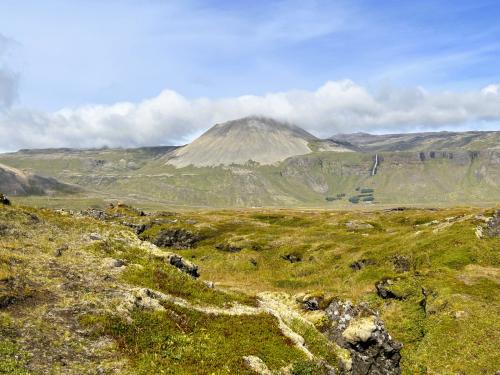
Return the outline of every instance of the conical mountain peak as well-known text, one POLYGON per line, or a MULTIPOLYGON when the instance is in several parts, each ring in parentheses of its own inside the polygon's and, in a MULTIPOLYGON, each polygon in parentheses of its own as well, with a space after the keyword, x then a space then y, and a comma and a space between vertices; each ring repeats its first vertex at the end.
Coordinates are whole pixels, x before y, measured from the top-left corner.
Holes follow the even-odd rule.
POLYGON ((310 153, 310 143, 318 140, 315 136, 297 126, 265 117, 257 116, 251 116, 215 125, 190 144, 176 150, 167 162, 178 167, 184 167, 189 165, 202 166, 211 166, 235 164, 243 164, 251 160, 263 164, 272 164, 292 156, 310 153))

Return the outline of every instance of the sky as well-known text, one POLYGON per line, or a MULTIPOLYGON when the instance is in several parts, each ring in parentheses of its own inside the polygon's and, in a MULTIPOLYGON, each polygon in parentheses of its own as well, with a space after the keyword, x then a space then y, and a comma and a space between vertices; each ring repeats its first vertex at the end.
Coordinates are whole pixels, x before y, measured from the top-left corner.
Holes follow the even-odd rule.
POLYGON ((374 133, 455 130, 500 130, 500 1, 383 1, 292 0, 288 1, 170 0, 0 0, 0 131, 10 136, 0 138, 0 152, 22 148, 166 145, 187 143, 213 124, 248 115, 265 115, 292 122, 321 137, 341 132, 370 132, 374 133))

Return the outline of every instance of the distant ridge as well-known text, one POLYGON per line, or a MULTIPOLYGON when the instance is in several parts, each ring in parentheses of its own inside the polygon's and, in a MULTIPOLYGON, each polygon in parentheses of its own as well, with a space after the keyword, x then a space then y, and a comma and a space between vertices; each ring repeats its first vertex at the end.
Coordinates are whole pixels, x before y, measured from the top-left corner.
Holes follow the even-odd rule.
POLYGON ((376 135, 362 132, 349 134, 337 134, 331 137, 332 140, 339 142, 348 142, 357 147, 362 151, 371 152, 398 151, 419 151, 454 150, 458 149, 465 150, 479 150, 481 149, 500 150, 500 131, 481 131, 453 132, 444 131, 440 132, 405 133, 395 134, 390 134, 376 135))
POLYGON ((216 126, 190 145, 179 148, 155 148, 52 151, 34 150, 0 155, 0 162, 18 169, 2 170, 0 192, 22 194, 47 194, 51 191, 60 191, 58 181, 81 186, 90 194, 105 197, 121 197, 139 202, 197 207, 312 206, 351 205, 350 199, 359 196, 361 189, 374 189, 374 201, 360 201, 359 204, 455 204, 500 202, 500 132, 428 133, 389 135, 352 134, 333 141, 319 139, 299 128, 270 119, 248 118, 216 126), (178 165, 201 164, 207 167, 178 168, 174 165, 166 165, 172 161, 178 165), (322 152, 322 150, 351 150, 354 152, 322 152), (246 162, 250 160, 259 161, 261 165, 246 162), (52 180, 38 176, 51 176, 58 180, 52 180), (30 175, 23 171, 29 171, 38 175, 30 175), (289 144, 297 146, 290 150, 289 144))
POLYGON ((263 164, 272 164, 293 156, 308 154, 313 151, 351 151, 346 145, 330 141, 323 141, 301 128, 291 124, 264 117, 252 116, 215 125, 194 141, 188 145, 178 149, 169 154, 166 158, 167 163, 179 167, 184 167, 189 165, 200 166, 211 166, 235 164, 244 164, 251 160, 263 164))
POLYGON ((114 151, 118 150, 125 151, 131 150, 132 151, 146 151, 154 154, 158 154, 167 153, 179 147, 177 146, 142 146, 140 147, 115 147, 81 148, 76 148, 62 147, 60 148, 20 149, 16 152, 23 154, 50 154, 69 153, 73 153, 80 154, 86 152, 92 153, 99 152, 114 151))

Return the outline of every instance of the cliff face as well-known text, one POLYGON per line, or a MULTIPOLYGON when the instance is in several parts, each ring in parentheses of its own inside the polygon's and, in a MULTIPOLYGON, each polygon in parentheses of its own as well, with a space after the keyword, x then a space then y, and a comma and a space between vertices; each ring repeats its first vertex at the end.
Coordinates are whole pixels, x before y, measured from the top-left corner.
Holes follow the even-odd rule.
POLYGON ((468 132, 438 132, 416 133, 392 134, 376 135, 364 133, 342 134, 338 134, 331 137, 333 140, 348 142, 356 146, 362 151, 371 152, 416 151, 449 150, 482 150, 489 149, 500 150, 500 131, 470 131, 468 132))

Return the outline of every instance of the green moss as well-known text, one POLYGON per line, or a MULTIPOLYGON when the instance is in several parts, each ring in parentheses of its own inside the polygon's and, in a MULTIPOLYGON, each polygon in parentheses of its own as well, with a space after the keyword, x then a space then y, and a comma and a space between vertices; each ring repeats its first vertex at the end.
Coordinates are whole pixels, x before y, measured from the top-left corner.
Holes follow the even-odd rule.
POLYGON ((337 348, 335 344, 331 342, 313 326, 305 323, 295 318, 290 325, 292 329, 304 338, 306 347, 318 358, 324 361, 333 367, 338 368, 338 357, 337 348))
MULTIPOLYGON (((255 298, 248 297, 263 291, 283 291, 291 294, 316 291, 354 302, 365 301, 379 311, 391 335, 404 344, 402 364, 404 374, 423 373, 495 373, 497 338, 500 334, 499 319, 498 275, 500 238, 478 239, 473 232, 477 225, 476 214, 491 215, 492 211, 475 208, 428 210, 409 209, 399 212, 360 210, 355 212, 335 211, 242 210, 182 212, 174 215, 179 227, 208 234, 194 249, 178 250, 181 255, 199 265, 202 279, 216 282, 218 289, 211 289, 167 264, 151 258, 148 253, 127 243, 127 239, 120 239, 121 231, 128 230, 116 220, 106 222, 57 214, 52 211, 12 207, 0 209, 0 221, 10 227, 1 238, 0 280, 11 280, 24 273, 29 282, 34 263, 44 271, 33 286, 39 289, 54 287, 48 277, 66 262, 81 273, 80 258, 92 257, 92 264, 98 264, 103 257, 125 259, 127 266, 112 282, 151 288, 181 297, 194 304, 225 306, 236 302, 255 305, 255 298), (395 282, 392 287, 402 300, 384 300, 376 294, 375 283, 386 276, 395 282), (404 256, 411 260, 411 268, 407 273, 395 268, 394 256, 404 256), (217 243, 236 243, 243 248, 238 254, 215 250, 217 243), (91 232, 110 233, 112 239, 87 243, 82 239, 91 232), (344 224, 354 220, 372 224, 375 228, 350 231, 344 224), (348 266, 359 259, 372 259, 374 263, 355 272, 348 266), (280 256, 296 251, 303 260, 292 264, 280 256), (71 248, 60 257, 53 257, 55 247, 69 243, 71 248), (42 221, 36 225, 32 222, 28 213, 35 213, 42 221), (446 217, 460 217, 459 221, 447 221, 446 217), (424 309, 421 302, 424 298, 423 287, 427 295, 424 309)), ((173 372, 196 373, 195 361, 205 372, 212 368, 217 373, 246 373, 241 357, 245 355, 257 355, 274 369, 303 359, 277 330, 274 318, 265 316, 245 317, 210 316, 166 305, 168 311, 161 313, 136 312, 131 322, 110 316, 83 319, 82 323, 89 327, 88 335, 110 334, 114 337, 124 355, 131 359, 137 373, 173 372), (251 338, 260 345, 266 340, 271 343, 260 351, 251 344, 251 338), (229 367, 225 368, 221 361, 230 351, 229 367), (291 360, 285 356, 284 351, 292 351, 291 360)), ((297 326, 295 330, 304 336, 308 348, 319 357, 331 362, 335 362, 335 349, 312 327, 301 328, 297 326)), ((163 213, 145 218, 130 216, 135 220, 168 219, 163 213)), ((3 282, 1 286, 8 293, 13 293, 12 284, 3 282)), ((14 342, 3 330, 2 341, 14 342)), ((17 310, 29 308, 30 304, 18 304, 17 310)), ((40 303, 35 292, 33 301, 40 303)))
POLYGON ((286 289, 294 289, 307 287, 308 283, 303 281, 291 279, 283 279, 279 280, 274 280, 273 285, 279 288, 286 289))
POLYGON ((19 348, 14 342, 8 340, 0 339, 0 374, 19 375, 30 375, 26 368, 27 361, 27 357, 26 353, 19 348))
POLYGON ((317 362, 313 361, 301 361, 294 364, 291 370, 291 374, 294 375, 319 375, 324 374, 326 373, 317 362))
POLYGON ((314 224, 306 218, 298 216, 283 215, 275 214, 257 214, 252 216, 253 219, 270 224, 288 227, 308 226, 314 224))
POLYGON ((131 323, 116 317, 100 319, 87 319, 88 324, 98 323, 103 334, 110 335, 116 339, 120 348, 132 361, 133 373, 138 374, 165 373, 178 374, 253 374, 244 364, 243 356, 251 355, 258 356, 273 370, 285 366, 292 361, 304 360, 304 356, 286 337, 282 336, 275 318, 266 314, 251 316, 222 316, 208 315, 166 304, 167 312, 133 312, 131 323))
POLYGON ((141 267, 129 267, 122 276, 124 280, 132 284, 153 289, 179 297, 184 298, 196 303, 203 303, 220 306, 232 304, 236 302, 244 304, 256 305, 256 298, 248 296, 243 294, 229 293, 224 292, 213 289, 174 268, 159 261, 149 261, 143 263, 141 267))

